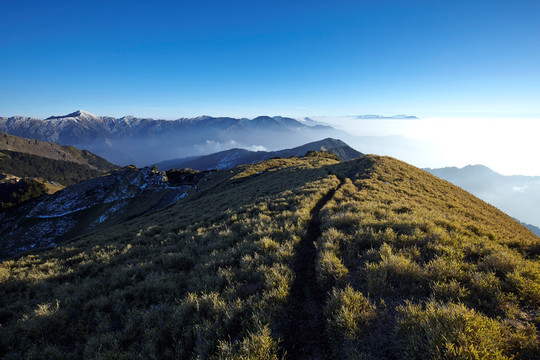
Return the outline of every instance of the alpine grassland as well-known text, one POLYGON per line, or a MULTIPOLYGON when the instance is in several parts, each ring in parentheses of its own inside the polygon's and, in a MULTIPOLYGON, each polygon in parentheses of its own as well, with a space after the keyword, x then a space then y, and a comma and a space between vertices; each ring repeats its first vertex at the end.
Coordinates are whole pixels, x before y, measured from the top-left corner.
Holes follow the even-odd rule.
POLYGON ((314 358, 353 359, 531 359, 539 357, 538 338, 540 291, 540 239, 505 214, 460 189, 421 170, 394 159, 370 155, 342 163, 332 154, 311 152, 304 157, 276 158, 228 171, 212 172, 199 180, 196 191, 167 208, 70 240, 53 248, 26 253, 0 262, 0 357, 7 359, 248 359, 314 358), (325 346, 312 347, 309 354, 304 351, 314 339, 325 346), (304 312, 317 321, 299 322, 304 312), (300 293, 312 294, 304 301, 300 293))
POLYGON ((321 213, 323 231, 318 241, 317 274, 322 291, 327 293, 325 312, 332 357, 356 359, 399 358, 410 359, 484 359, 539 358, 538 335, 540 295, 540 239, 498 210, 460 189, 421 170, 391 158, 368 156, 356 161, 367 170, 347 179, 321 213))

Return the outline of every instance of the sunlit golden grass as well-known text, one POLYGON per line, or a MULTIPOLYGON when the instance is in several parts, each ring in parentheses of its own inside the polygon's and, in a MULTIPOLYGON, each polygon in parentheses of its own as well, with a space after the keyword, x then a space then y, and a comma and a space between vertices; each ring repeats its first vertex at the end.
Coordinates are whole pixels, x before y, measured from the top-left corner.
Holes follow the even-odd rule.
POLYGON ((540 300, 539 239, 501 212, 448 183, 394 159, 370 156, 342 163, 321 153, 304 158, 276 159, 208 175, 197 184, 199 191, 168 208, 77 239, 56 247, 0 262, 0 354, 7 359, 53 358, 186 359, 275 359, 283 356, 284 312, 295 276, 292 266, 300 239, 305 235, 311 209, 330 190, 342 185, 321 212, 323 234, 317 241, 316 277, 326 297, 324 311, 330 350, 335 358, 534 358, 538 353, 538 307, 540 300))
MULTIPOLYGON (((368 157, 363 160, 371 162, 369 176, 359 176, 345 183, 321 212, 324 230, 319 242, 318 274, 321 285, 331 294, 341 291, 355 291, 383 304, 367 331, 352 342, 350 335, 357 325, 341 328, 341 336, 337 335, 335 325, 327 329, 334 340, 333 354, 337 357, 353 354, 370 358, 387 357, 392 353, 398 358, 513 358, 533 358, 538 355, 538 287, 540 283, 538 253, 540 240, 505 214, 458 188, 409 165, 390 158, 368 157)), ((328 315, 328 324, 334 324, 333 315, 328 315)), ((328 304, 333 303, 335 295, 329 295, 328 304)))
MULTIPOLYGON (((215 356, 225 358, 259 358, 260 353, 274 359, 278 353, 280 316, 287 300, 293 275, 290 265, 294 256, 294 247, 303 235, 310 210, 322 195, 339 182, 335 176, 329 176, 324 166, 338 163, 334 158, 315 157, 307 159, 279 159, 281 171, 272 171, 239 183, 237 173, 258 173, 260 165, 246 166, 231 172, 217 173, 198 184, 202 191, 167 209, 52 249, 0 263, 1 299, 0 353, 12 358, 38 356, 46 347, 51 354, 62 354, 63 358, 103 357, 128 358, 182 358, 215 356), (36 309, 45 315, 35 317, 36 309)), ((275 160, 270 160, 268 166, 275 167, 275 160)))

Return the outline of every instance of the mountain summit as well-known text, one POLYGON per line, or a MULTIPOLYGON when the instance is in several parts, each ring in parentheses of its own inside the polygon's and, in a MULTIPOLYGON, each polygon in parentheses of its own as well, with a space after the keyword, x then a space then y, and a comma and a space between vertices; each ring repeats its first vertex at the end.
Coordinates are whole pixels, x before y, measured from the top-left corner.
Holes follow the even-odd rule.
POLYGON ((71 118, 92 119, 100 119, 100 117, 89 112, 82 110, 78 110, 74 112, 66 115, 60 116, 52 116, 46 119, 47 120, 60 119, 67 118, 71 118))

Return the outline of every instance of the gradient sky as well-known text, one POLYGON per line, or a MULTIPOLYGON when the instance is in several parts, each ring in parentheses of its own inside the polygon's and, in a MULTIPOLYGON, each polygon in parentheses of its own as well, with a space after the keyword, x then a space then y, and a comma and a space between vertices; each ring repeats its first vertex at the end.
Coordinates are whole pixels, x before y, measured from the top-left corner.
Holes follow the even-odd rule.
POLYGON ((540 0, 440 1, 203 1, 54 1, 0 0, 0 116, 24 115, 42 118, 82 109, 101 115, 122 116, 127 114, 171 119, 205 114, 250 117, 263 114, 293 116, 336 116, 372 113, 389 115, 399 113, 421 116, 453 116, 540 117, 540 0))

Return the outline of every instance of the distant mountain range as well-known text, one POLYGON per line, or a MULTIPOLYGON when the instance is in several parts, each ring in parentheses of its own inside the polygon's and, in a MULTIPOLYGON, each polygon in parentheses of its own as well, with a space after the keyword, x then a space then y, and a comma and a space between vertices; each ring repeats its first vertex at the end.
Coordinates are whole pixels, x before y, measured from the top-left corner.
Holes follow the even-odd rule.
POLYGON ((358 119, 418 119, 418 117, 414 116, 402 115, 404 114, 390 116, 386 116, 370 114, 365 114, 367 115, 359 115, 355 117, 358 119))
POLYGON ((260 116, 253 119, 203 116, 195 118, 183 118, 175 120, 158 120, 128 116, 117 118, 106 116, 98 116, 82 110, 67 115, 50 117, 44 120, 18 116, 0 118, 0 131, 22 137, 73 146, 82 149, 87 149, 100 156, 120 165, 133 164, 140 166, 152 164, 168 158, 202 155, 236 147, 280 149, 330 136, 338 137, 344 132, 307 120, 299 121, 291 118, 276 116, 260 116))
POLYGON ((223 151, 200 157, 189 157, 164 161, 157 164, 158 168, 161 170, 188 168, 199 170, 220 169, 230 169, 243 164, 248 164, 276 157, 304 156, 309 151, 327 151, 339 157, 342 161, 349 160, 362 156, 363 154, 347 145, 346 143, 337 139, 327 138, 322 140, 310 143, 294 148, 276 151, 251 151, 237 148, 223 151))
POLYGON ((540 213, 538 210, 540 206, 540 176, 506 176, 498 173, 485 166, 479 165, 470 165, 462 168, 450 167, 435 169, 424 169, 429 172, 458 186, 504 211, 510 215, 526 223, 531 224, 537 227, 540 226, 540 213))

